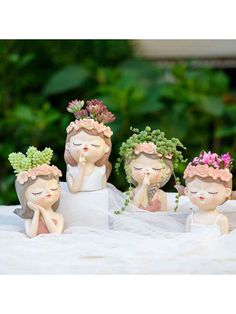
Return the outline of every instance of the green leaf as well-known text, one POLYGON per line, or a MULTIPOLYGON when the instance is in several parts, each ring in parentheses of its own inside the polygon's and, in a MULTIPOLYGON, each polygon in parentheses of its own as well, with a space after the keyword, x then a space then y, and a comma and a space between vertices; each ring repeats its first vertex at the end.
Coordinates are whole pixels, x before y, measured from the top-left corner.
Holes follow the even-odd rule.
POLYGON ((51 77, 46 85, 43 90, 43 94, 46 96, 64 92, 79 87, 88 79, 89 75, 88 71, 82 66, 78 65, 73 65, 66 67, 61 70, 57 72, 51 77))

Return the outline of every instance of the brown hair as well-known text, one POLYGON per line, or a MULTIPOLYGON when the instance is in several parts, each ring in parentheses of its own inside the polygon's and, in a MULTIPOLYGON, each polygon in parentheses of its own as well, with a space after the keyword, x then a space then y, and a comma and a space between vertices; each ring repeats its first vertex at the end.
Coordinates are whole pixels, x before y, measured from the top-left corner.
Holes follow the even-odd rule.
MULTIPOLYGON (((151 154, 141 153, 135 158, 133 158, 128 161, 127 160, 127 165, 130 165, 131 162, 137 158, 142 154, 149 158, 154 159, 158 159, 163 160, 166 165, 170 168, 170 172, 168 176, 164 180, 160 182, 160 187, 164 186, 169 180, 172 174, 173 170, 173 165, 171 160, 165 158, 161 158, 159 157, 155 154, 151 154)), ((137 182, 131 177, 131 182, 133 185, 137 185, 137 182)), ((125 168, 126 170, 126 167, 125 168)))
MULTIPOLYGON (((105 153, 103 157, 94 164, 99 167, 105 165, 106 169, 106 178, 108 179, 111 173, 112 167, 111 163, 109 161, 109 157, 111 153, 112 145, 111 138, 109 137, 104 136, 103 133, 98 133, 97 130, 93 129, 92 130, 88 130, 84 128, 82 128, 77 131, 78 130, 74 130, 67 134, 66 141, 67 144, 70 141, 71 137, 75 135, 80 133, 82 131, 90 135, 97 136, 101 137, 110 148, 110 150, 106 153, 105 153)), ((77 164, 76 162, 71 155, 68 149, 65 146, 64 158, 65 162, 70 165, 72 166, 76 166, 77 164)))
MULTIPOLYGON (((34 215, 34 211, 28 207, 27 202, 25 196, 25 190, 36 181, 30 178, 29 178, 27 182, 23 184, 20 184, 16 179, 15 184, 15 186, 18 198, 22 207, 14 210, 14 213, 24 219, 32 219, 34 215)), ((50 175, 41 175, 37 176, 37 178, 41 178, 45 180, 47 180, 56 179, 59 183, 59 179, 57 176, 53 176, 52 174, 50 175)), ((60 198, 56 203, 52 205, 52 209, 55 211, 58 207, 59 206, 60 198)))

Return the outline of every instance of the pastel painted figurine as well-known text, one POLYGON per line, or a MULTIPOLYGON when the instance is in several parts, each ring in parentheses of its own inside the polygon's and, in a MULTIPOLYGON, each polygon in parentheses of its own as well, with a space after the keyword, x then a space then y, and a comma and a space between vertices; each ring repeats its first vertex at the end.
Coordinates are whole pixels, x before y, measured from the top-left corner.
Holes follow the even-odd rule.
MULTIPOLYGON (((161 189, 169 180, 173 172, 173 163, 175 167, 179 161, 183 161, 182 153, 176 149, 179 147, 184 147, 176 137, 169 140, 165 138, 165 134, 159 130, 154 130, 152 131, 150 127, 146 127, 145 130, 140 132, 138 129, 130 129, 135 132, 120 148, 120 157, 116 166, 117 170, 118 170, 122 161, 124 161, 127 180, 134 188, 131 187, 129 191, 131 201, 135 206, 145 210, 153 212, 160 211, 166 211, 168 208, 166 193, 161 189)), ((127 200, 125 205, 129 204, 127 200)))
POLYGON ((21 153, 11 153, 9 156, 9 160, 17 176, 15 184, 16 191, 22 208, 18 208, 13 212, 25 220, 25 231, 28 237, 32 238, 40 234, 53 233, 62 233, 64 225, 64 220, 62 215, 56 212, 59 205, 60 195, 60 190, 59 177, 62 176, 61 171, 55 166, 49 164, 53 153, 50 148, 46 148, 41 152, 34 147, 30 147, 27 151, 25 155, 21 153))
POLYGON ((229 153, 221 155, 214 153, 202 151, 199 156, 194 158, 192 162, 188 164, 188 165, 184 172, 184 177, 186 184, 184 191, 185 195, 189 197, 190 201, 199 208, 196 213, 192 212, 187 218, 186 225, 186 232, 194 232, 220 235, 229 233, 229 226, 228 219, 224 214, 217 212, 217 207, 221 205, 231 197, 232 189, 232 175, 230 171, 232 166, 232 160, 229 153))
POLYGON ((103 189, 106 187, 107 181, 112 169, 109 159, 112 146, 111 140, 112 132, 110 128, 104 124, 114 121, 115 117, 114 116, 101 101, 95 99, 86 102, 86 106, 84 108, 84 101, 75 100, 69 103, 67 110, 75 115, 76 120, 67 127, 67 133, 64 158, 67 165, 67 183, 69 191, 74 193, 82 191, 94 191, 103 189))

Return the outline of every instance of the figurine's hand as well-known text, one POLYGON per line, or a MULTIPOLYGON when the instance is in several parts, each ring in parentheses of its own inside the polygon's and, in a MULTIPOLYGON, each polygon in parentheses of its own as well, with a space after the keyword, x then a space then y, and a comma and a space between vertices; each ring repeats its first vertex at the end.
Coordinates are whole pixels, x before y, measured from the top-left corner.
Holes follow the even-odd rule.
POLYGON ((86 164, 86 159, 84 155, 85 154, 81 154, 79 158, 79 163, 83 168, 86 164))
POLYGON ((27 203, 28 207, 34 211, 35 212, 39 212, 40 210, 40 206, 37 205, 29 201, 27 203))
POLYGON ((144 177, 143 184, 145 186, 149 186, 150 184, 150 175, 148 172, 147 175, 146 173, 144 177))

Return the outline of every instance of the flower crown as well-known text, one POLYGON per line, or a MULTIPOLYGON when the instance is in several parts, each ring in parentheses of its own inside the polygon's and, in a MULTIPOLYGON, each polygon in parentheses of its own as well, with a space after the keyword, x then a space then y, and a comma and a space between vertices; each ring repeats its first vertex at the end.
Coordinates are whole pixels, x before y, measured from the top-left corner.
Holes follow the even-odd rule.
POLYGON ((207 177, 211 177, 216 180, 216 179, 220 179, 227 182, 231 180, 232 179, 232 175, 230 171, 232 168, 232 159, 229 153, 226 153, 219 156, 218 154, 209 152, 202 151, 199 156, 194 158, 192 162, 190 162, 184 172, 184 179, 194 177, 192 176, 207 177))
POLYGON ((21 184, 23 184, 28 181, 29 178, 35 180, 37 176, 42 175, 47 175, 51 174, 58 177, 62 176, 61 171, 55 166, 49 166, 53 155, 53 151, 49 148, 45 148, 43 151, 39 151, 36 147, 30 146, 27 151, 25 156, 22 152, 15 153, 11 153, 8 158, 12 166, 17 177, 17 181, 21 184))
POLYGON ((74 114, 77 119, 69 125, 66 130, 69 134, 73 129, 78 130, 82 128, 89 130, 95 129, 99 133, 103 133, 107 137, 111 137, 113 133, 110 127, 106 126, 105 127, 105 123, 109 123, 114 121, 115 117, 107 108, 102 101, 96 99, 92 99, 94 100, 87 101, 84 109, 82 109, 84 106, 84 101, 74 100, 68 103, 67 111, 74 114))
POLYGON ((164 133, 159 130, 153 130, 148 126, 143 131, 139 131, 139 129, 130 128, 134 133, 127 141, 122 143, 119 153, 120 156, 117 160, 115 167, 118 173, 122 161, 126 163, 130 161, 137 155, 142 153, 151 154, 155 154, 161 158, 166 158, 172 160, 174 167, 177 167, 179 162, 185 162, 182 153, 178 148, 179 147, 186 149, 181 142, 177 138, 173 138, 169 140, 166 138, 164 133))

